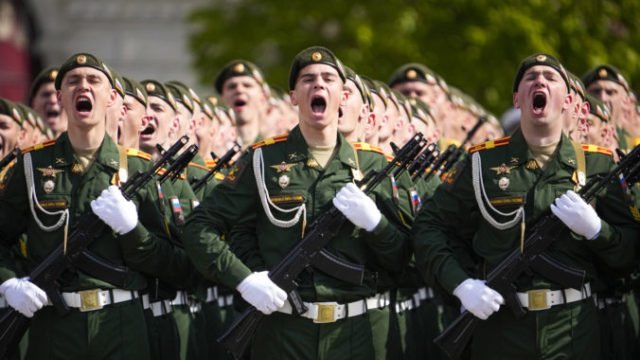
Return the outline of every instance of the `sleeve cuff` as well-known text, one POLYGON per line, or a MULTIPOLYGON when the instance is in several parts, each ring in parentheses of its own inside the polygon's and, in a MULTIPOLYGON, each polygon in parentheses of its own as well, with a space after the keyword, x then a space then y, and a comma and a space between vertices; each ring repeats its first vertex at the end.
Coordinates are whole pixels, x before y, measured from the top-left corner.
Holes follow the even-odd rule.
POLYGON ((146 228, 139 222, 138 223, 135 228, 127 233, 118 236, 122 240, 120 245, 128 249, 135 248, 140 243, 140 239, 145 239, 149 234, 146 228))

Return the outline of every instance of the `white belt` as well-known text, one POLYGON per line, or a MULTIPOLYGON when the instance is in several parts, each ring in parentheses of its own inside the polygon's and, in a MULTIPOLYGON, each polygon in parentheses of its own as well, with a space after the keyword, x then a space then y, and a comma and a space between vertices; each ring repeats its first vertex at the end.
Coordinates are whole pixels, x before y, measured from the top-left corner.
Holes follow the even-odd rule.
POLYGON ((171 299, 171 305, 177 306, 178 305, 190 305, 190 300, 189 302, 188 294, 184 291, 177 291, 176 296, 172 301, 171 299))
POLYGON ((206 289, 207 294, 206 297, 206 302, 208 303, 218 299, 218 290, 217 286, 213 286, 206 289))
MULTIPOLYGON (((340 304, 336 302, 319 302, 311 303, 303 302, 304 306, 309 310, 299 315, 312 320, 316 323, 331 323, 343 318, 359 316, 371 309, 378 309, 389 305, 389 291, 366 299, 356 301, 345 304, 340 304)), ((288 314, 294 313, 288 300, 284 305, 276 311, 288 314)))
POLYGON ((129 301, 138 298, 138 291, 115 289, 104 290, 98 289, 92 289, 75 292, 63 292, 62 296, 67 306, 77 308, 82 312, 98 310, 107 305, 129 301))
POLYGON ((521 305, 529 310, 535 311, 548 309, 553 306, 580 301, 591 297, 591 291, 590 284, 586 283, 582 290, 579 290, 571 288, 560 290, 538 289, 525 292, 518 292, 517 295, 520 301, 521 305))
POLYGON ((626 303, 626 295, 622 295, 621 297, 598 297, 596 300, 596 304, 598 308, 599 309, 603 309, 611 305, 617 305, 626 303))
POLYGON ((233 305, 233 294, 229 294, 231 295, 222 296, 218 297, 217 300, 218 306, 221 308, 233 305))
POLYGON ((432 288, 428 287, 422 287, 421 289, 420 287, 414 296, 415 298, 416 294, 419 296, 419 300, 424 301, 422 300, 433 299, 434 297, 434 292, 432 288))
POLYGON ((396 313, 398 313, 420 307, 427 299, 434 299, 434 292, 432 288, 428 287, 422 287, 417 290, 416 293, 412 294, 411 297, 403 301, 396 302, 395 307, 396 313))
POLYGON ((420 301, 416 303, 413 297, 410 298, 403 301, 396 302, 395 307, 396 313, 401 313, 408 310, 411 310, 418 307, 420 305, 420 301))
POLYGON ((233 305, 233 294, 227 295, 225 296, 218 294, 218 286, 208 287, 207 290, 206 303, 209 303, 215 301, 217 302, 219 307, 224 307, 233 305))
POLYGON ((154 317, 157 317, 171 313, 173 310, 171 306, 171 301, 167 300, 161 300, 153 302, 150 302, 149 298, 149 294, 145 294, 141 296, 144 310, 150 309, 154 317))

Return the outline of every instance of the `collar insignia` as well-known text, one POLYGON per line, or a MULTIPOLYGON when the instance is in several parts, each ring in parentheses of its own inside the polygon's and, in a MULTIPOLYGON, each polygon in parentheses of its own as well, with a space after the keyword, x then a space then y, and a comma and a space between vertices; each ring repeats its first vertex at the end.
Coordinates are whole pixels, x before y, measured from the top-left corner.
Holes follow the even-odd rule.
POLYGON ((306 165, 311 168, 314 168, 319 167, 319 163, 314 159, 312 158, 307 160, 306 165))

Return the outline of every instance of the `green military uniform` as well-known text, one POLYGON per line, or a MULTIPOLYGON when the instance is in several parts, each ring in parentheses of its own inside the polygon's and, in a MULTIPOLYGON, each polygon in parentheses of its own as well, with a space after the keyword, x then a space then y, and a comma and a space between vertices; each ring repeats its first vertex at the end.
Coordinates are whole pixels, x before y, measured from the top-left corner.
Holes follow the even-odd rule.
MULTIPOLYGON (((147 286, 144 277, 137 272, 128 271, 126 281, 119 292, 130 293, 129 300, 119 302, 95 311, 81 312, 73 308, 68 316, 61 317, 53 307, 46 307, 37 312, 32 320, 27 357, 36 358, 53 357, 149 358, 147 341, 139 341, 146 336, 142 306, 136 292, 147 286)), ((35 194, 41 208, 48 211, 69 210, 69 228, 71 232, 80 216, 90 211, 90 202, 114 181, 114 176, 120 170, 118 148, 109 137, 105 137, 93 164, 83 172, 74 154, 67 136, 64 132, 58 139, 41 144, 27 150, 32 158, 35 194)), ((23 157, 21 157, 5 185, 4 194, 0 200, 2 254, 0 260, 0 277, 3 281, 17 275, 6 254, 6 250, 14 244, 20 234, 26 233, 29 240, 26 245, 26 267, 29 272, 64 240, 64 231, 62 227, 52 231, 44 231, 30 211, 25 178, 23 157)), ((150 242, 153 238, 140 221, 132 232, 116 237, 110 230, 97 235, 88 250, 115 265, 127 265, 133 269, 146 271, 157 267, 157 263, 130 250, 128 245, 143 240, 150 242)), ((114 289, 116 286, 75 269, 69 269, 60 277, 61 291, 69 293, 93 289, 114 289)), ((144 188, 136 199, 140 215, 160 214, 148 195, 149 188, 144 188)), ((46 214, 36 206, 37 218, 46 226, 52 226, 61 216, 46 214)), ((134 161, 128 164, 129 173, 144 169, 137 168, 134 161)), ((138 249, 155 254, 166 249, 138 249)))
MULTIPOLYGON (((354 150, 342 137, 338 135, 337 154, 323 169, 310 153, 300 130, 296 126, 289 135, 267 140, 255 146, 262 154, 264 161, 264 186, 272 203, 281 208, 291 209, 304 204, 306 222, 301 219, 290 227, 275 226, 263 209, 252 166, 254 150, 232 166, 226 178, 194 212, 188 222, 185 232, 186 248, 196 266, 207 278, 218 281, 234 289, 251 271, 231 254, 226 244, 220 240, 220 235, 228 232, 235 223, 254 221, 255 227, 253 241, 238 245, 249 265, 268 269, 276 265, 301 238, 304 226, 329 208, 331 201, 341 187, 359 175, 359 170, 380 169, 387 164, 383 156, 372 158, 356 156, 354 150)), ((370 322, 368 313, 324 324, 316 324, 310 319, 282 313, 275 313, 264 318, 253 341, 252 355, 259 359, 276 358, 309 358, 324 359, 335 358, 370 359, 374 357, 370 322)), ((374 192, 377 205, 385 215, 372 233, 367 233, 347 222, 327 247, 330 251, 353 262, 364 264, 369 271, 388 272, 401 270, 409 256, 405 234, 389 221, 395 221, 396 208, 389 193, 390 185, 382 183, 374 192)), ((300 294, 305 302, 332 301, 344 304, 374 296, 377 288, 375 277, 367 276, 363 285, 356 286, 317 271, 306 271, 300 277, 300 294)), ((271 215, 276 219, 290 219, 291 215, 270 207, 271 215)))
MULTIPOLYGON (((483 200, 504 213, 522 207, 527 227, 532 227, 541 217, 549 212, 549 205, 558 197, 575 187, 579 181, 578 169, 580 158, 569 139, 563 135, 554 156, 545 171, 538 167, 520 130, 511 137, 488 142, 471 148, 472 155, 456 166, 416 218, 412 239, 419 267, 426 281, 436 281, 451 293, 463 280, 471 277, 482 278, 509 253, 520 245, 521 238, 519 222, 505 230, 498 230, 481 214, 472 185, 472 157, 480 157, 480 183, 487 193, 483 200), (448 244, 451 237, 458 237, 471 252, 479 256, 481 265, 476 274, 470 274, 453 254, 448 244)), ((509 358, 550 358, 554 357, 599 358, 599 337, 595 305, 586 286, 573 301, 540 311, 529 311, 523 319, 516 320, 508 308, 503 308, 478 325, 472 339, 471 350, 473 357, 490 359, 509 358)), ((565 229, 554 244, 547 250, 549 254, 566 265, 586 270, 590 282, 599 276, 595 263, 597 259, 613 267, 625 267, 634 262, 634 244, 638 235, 636 226, 624 202, 620 183, 612 182, 594 199, 595 207, 602 220, 601 232, 596 239, 587 241, 565 229)), ((586 160, 586 178, 609 172, 614 166, 609 151, 603 148, 580 145, 586 160)), ((534 272, 521 275, 514 284, 520 293, 535 289, 560 290, 559 285, 534 272)), ((502 222, 511 219, 493 216, 495 221, 502 222)))

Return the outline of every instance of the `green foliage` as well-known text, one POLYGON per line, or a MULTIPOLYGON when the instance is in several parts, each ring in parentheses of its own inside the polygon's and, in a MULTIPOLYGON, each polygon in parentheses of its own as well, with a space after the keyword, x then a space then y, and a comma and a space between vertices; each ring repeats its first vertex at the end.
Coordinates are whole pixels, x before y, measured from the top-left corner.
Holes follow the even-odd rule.
POLYGON ((290 62, 299 51, 311 45, 323 45, 331 49, 346 64, 359 73, 386 81, 397 66, 413 61, 424 63, 445 78, 450 84, 463 90, 498 115, 511 105, 511 89, 516 70, 521 60, 534 52, 548 52, 558 57, 569 70, 580 76, 592 67, 602 63, 609 63, 621 69, 632 85, 640 83, 640 33, 633 30, 640 27, 640 2, 605 0, 584 1, 572 0, 510 0, 498 2, 489 0, 367 0, 278 1, 274 0, 222 0, 191 13, 189 21, 195 28, 189 40, 201 81, 211 85, 219 69, 227 62, 237 58, 250 60, 262 68, 269 82, 286 89, 290 62))

